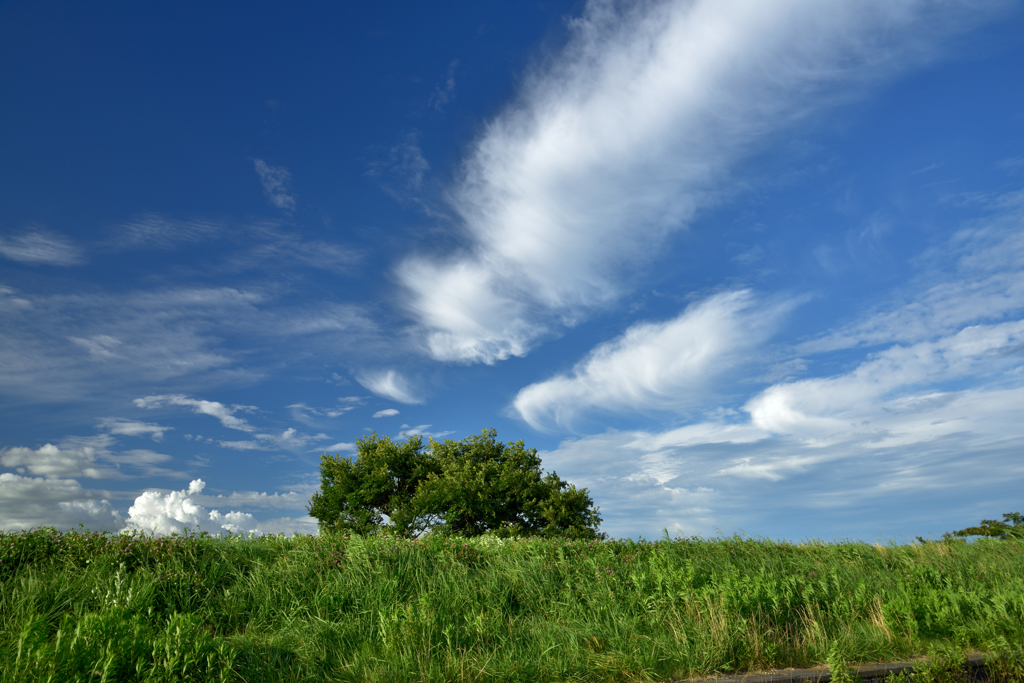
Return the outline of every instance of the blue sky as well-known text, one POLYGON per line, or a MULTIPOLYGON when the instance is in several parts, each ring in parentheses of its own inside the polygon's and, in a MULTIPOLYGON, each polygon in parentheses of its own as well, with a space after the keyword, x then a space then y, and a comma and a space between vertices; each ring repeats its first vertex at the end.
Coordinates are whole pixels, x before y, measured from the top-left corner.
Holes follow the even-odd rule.
POLYGON ((304 506, 317 486, 320 453, 349 453, 366 433, 461 438, 487 428, 540 450, 546 469, 590 490, 611 536, 747 534, 782 539, 902 540, 947 531, 1024 507, 1024 5, 1007 1, 805 0, 487 3, 59 3, 9 0, 0 12, 0 528, 57 527, 314 531, 304 506))

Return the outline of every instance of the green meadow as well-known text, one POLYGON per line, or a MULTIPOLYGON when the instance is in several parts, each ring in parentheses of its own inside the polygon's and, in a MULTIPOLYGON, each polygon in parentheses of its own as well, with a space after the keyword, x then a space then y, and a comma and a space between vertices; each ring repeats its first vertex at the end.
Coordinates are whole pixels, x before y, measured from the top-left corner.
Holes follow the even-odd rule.
MULTIPOLYGON (((741 538, 659 540, 655 542, 429 537, 417 540, 339 535, 247 538, 185 535, 164 538, 45 530, 0 534, 0 681, 6 683, 93 681, 267 681, 654 681, 774 668, 904 660, 928 654, 952 661, 967 652, 1014 653, 1024 645, 1024 542, 1016 540, 947 541, 885 546, 851 542, 791 544, 741 538)), ((1016 668, 1005 680, 1022 680, 1016 668)))

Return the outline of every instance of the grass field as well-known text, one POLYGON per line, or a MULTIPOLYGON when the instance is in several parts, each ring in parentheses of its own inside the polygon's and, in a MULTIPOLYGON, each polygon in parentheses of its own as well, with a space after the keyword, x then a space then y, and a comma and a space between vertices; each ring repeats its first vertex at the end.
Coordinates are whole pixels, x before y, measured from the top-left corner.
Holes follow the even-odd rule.
POLYGON ((1024 541, 945 542, 897 546, 838 543, 787 544, 739 538, 662 540, 657 542, 464 539, 434 537, 413 541, 382 537, 301 536, 254 539, 181 536, 159 539, 43 530, 0 535, 0 663, 3 683, 99 681, 642 681, 777 667, 901 660, 922 654, 1019 651, 1024 643, 1024 541))

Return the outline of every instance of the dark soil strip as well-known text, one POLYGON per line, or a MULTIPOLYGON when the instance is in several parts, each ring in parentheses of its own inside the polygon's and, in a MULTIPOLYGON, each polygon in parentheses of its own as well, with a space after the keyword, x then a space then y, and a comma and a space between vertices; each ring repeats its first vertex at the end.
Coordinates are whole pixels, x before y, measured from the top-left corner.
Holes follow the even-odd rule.
MULTIPOLYGON (((831 683, 832 677, 828 668, 816 668, 812 669, 788 669, 762 673, 752 673, 701 679, 690 679, 685 683, 831 683)), ((890 674, 898 676, 902 673, 913 674, 915 669, 922 669, 930 663, 926 658, 911 662, 859 665, 850 665, 851 672, 863 683, 884 683, 890 674)), ((991 678, 985 664, 993 657, 981 654, 968 655, 963 677, 958 679, 967 683, 987 683, 991 678)))

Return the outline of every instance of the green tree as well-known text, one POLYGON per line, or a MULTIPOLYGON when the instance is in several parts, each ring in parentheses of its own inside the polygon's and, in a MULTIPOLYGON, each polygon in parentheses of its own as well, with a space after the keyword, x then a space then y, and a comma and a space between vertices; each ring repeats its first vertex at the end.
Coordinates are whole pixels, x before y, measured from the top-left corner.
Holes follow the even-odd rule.
POLYGON ((1024 516, 1019 512, 1003 514, 1003 521, 992 520, 988 519, 982 520, 978 526, 970 527, 950 533, 943 534, 944 538, 981 536, 1003 540, 1012 539, 1024 539, 1024 516))
POLYGON ((438 531, 473 537, 490 531, 505 536, 565 536, 577 538, 597 538, 601 519, 586 489, 578 489, 560 479, 556 473, 543 474, 536 449, 527 449, 522 441, 503 443, 497 440, 495 430, 491 429, 459 441, 431 442, 432 452, 440 471, 430 474, 418 489, 412 505, 421 513, 439 518, 438 531))
POLYGON ((575 538, 604 537, 598 531, 601 518, 587 490, 566 483, 554 473, 543 474, 536 449, 527 449, 522 442, 499 443, 494 429, 461 440, 430 441, 427 450, 417 436, 402 444, 374 435, 359 440, 357 460, 326 455, 321 456, 321 488, 311 499, 309 509, 323 530, 346 530, 361 534, 374 533, 387 528, 406 537, 416 536, 428 529, 435 532, 474 536, 490 532, 505 536, 559 536, 575 538), (389 528, 383 524, 384 514, 392 521, 389 528))
POLYGON ((363 535, 373 533, 381 529, 384 515, 388 517, 395 532, 405 536, 414 536, 423 531, 429 520, 417 518, 409 504, 419 484, 437 468, 434 460, 423 446, 421 437, 413 437, 402 443, 396 443, 388 437, 378 437, 375 433, 357 440, 358 455, 355 460, 337 455, 322 455, 320 467, 321 487, 311 498, 308 509, 322 531, 348 531, 363 535))

